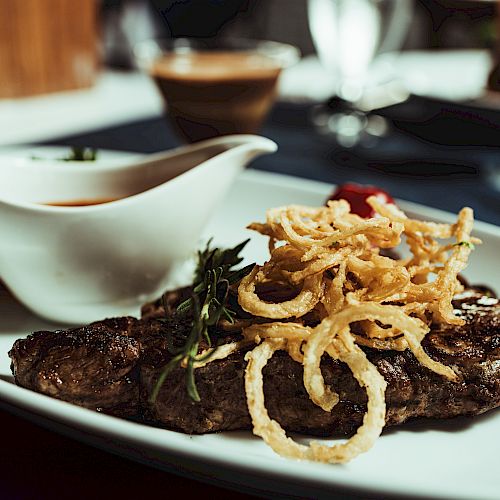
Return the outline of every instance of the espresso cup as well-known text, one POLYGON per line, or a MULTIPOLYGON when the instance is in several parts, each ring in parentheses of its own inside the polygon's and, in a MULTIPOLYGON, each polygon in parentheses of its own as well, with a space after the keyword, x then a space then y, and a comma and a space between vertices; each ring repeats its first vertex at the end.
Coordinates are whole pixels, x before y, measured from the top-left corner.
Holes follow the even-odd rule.
POLYGON ((134 49, 138 65, 149 73, 156 83, 165 101, 167 113, 174 128, 185 141, 193 142, 217 136, 232 134, 252 134, 257 133, 273 104, 277 94, 277 82, 282 69, 296 62, 299 57, 298 49, 290 45, 276 42, 241 39, 228 39, 223 41, 196 39, 164 39, 141 41, 134 49))

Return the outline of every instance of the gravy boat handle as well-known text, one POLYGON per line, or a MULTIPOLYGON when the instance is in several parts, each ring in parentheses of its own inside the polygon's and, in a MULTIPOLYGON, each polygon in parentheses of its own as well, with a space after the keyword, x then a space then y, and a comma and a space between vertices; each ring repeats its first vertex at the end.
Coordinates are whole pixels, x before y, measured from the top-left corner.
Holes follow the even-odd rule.
POLYGON ((224 163, 224 175, 233 178, 239 171, 243 170, 250 161, 259 155, 273 153, 279 148, 275 142, 265 137, 254 135, 230 135, 212 139, 162 152, 151 154, 132 164, 126 164, 119 167, 114 171, 121 170, 128 179, 135 179, 134 183, 139 187, 137 192, 144 191, 169 181, 178 181, 182 178, 194 176, 200 169, 204 170, 221 167, 220 162, 224 163))
POLYGON ((273 153, 277 151, 278 147, 276 143, 270 139, 262 136, 247 134, 235 134, 206 140, 191 144, 178 147, 167 151, 149 154, 141 161, 132 166, 139 167, 144 167, 146 163, 158 163, 173 159, 181 160, 173 169, 172 173, 174 177, 182 174, 197 166, 220 156, 237 150, 241 153, 248 152, 247 161, 260 154, 273 153), (184 159, 189 160, 184 163, 184 159))

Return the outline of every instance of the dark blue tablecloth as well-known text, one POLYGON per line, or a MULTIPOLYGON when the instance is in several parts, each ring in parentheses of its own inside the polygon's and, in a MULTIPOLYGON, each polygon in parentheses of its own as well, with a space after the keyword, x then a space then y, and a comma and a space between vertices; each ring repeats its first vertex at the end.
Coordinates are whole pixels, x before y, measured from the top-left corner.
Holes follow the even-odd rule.
MULTIPOLYGON (((500 112, 412 97, 407 103, 380 111, 390 120, 390 131, 388 135, 376 141, 369 147, 364 146, 347 149, 338 146, 332 137, 319 134, 311 124, 311 106, 280 103, 274 108, 261 133, 279 144, 279 152, 258 159, 252 164, 254 168, 339 184, 350 181, 366 184, 374 184, 390 192, 393 196, 454 212, 467 205, 475 209, 476 219, 500 225, 500 193, 494 186, 494 178, 500 179, 500 112)), ((94 131, 79 136, 60 138, 51 142, 55 144, 79 145, 142 152, 154 152, 177 146, 179 142, 165 120, 157 118, 107 129, 94 131)))

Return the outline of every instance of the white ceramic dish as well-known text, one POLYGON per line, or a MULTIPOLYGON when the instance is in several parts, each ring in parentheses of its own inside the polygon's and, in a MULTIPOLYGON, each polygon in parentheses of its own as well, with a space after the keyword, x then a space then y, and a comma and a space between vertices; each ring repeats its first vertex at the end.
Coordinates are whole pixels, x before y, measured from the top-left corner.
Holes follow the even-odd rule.
POLYGON ((158 296, 165 287, 171 272, 196 246, 204 225, 235 179, 250 160, 259 155, 276 151, 277 145, 269 139, 250 135, 234 135, 210 140, 145 157, 137 161, 62 162, 52 159, 33 160, 27 157, 0 156, 0 276, 17 298, 36 313, 48 319, 74 324, 81 324, 107 316, 138 314, 141 304, 158 296), (46 203, 86 202, 101 199, 114 201, 86 206, 50 206, 46 203))
MULTIPOLYGON (((483 499, 497 499, 500 488, 498 441, 500 414, 497 410, 474 419, 459 418, 451 421, 415 423, 386 431, 370 451, 346 465, 337 466, 287 460, 276 455, 259 439, 246 432, 225 433, 191 437, 183 434, 155 428, 95 413, 18 387, 9 382, 10 373, 8 351, 15 339, 37 329, 54 327, 34 317, 20 305, 4 294, 0 300, 0 400, 19 412, 26 412, 37 421, 102 448, 162 467, 206 480, 215 480, 265 491, 269 494, 277 492, 311 498, 330 498, 335 491, 354 491, 362 495, 369 492, 383 498, 389 495, 432 498, 483 499)), ((233 244, 250 235, 243 227, 250 221, 263 219, 265 208, 290 203, 317 204, 322 202, 332 187, 325 184, 248 170, 239 177, 229 195, 206 228, 205 236, 215 235, 217 244, 233 244)), ((497 262, 500 245, 500 228, 486 224, 477 223, 475 232, 485 243, 474 252, 467 274, 473 281, 491 285, 499 291, 500 271, 497 262)), ((452 219, 452 215, 414 204, 400 202, 401 207, 420 217, 445 221, 452 219)), ((266 258, 265 239, 257 236, 246 249, 247 260, 261 260, 266 258)))

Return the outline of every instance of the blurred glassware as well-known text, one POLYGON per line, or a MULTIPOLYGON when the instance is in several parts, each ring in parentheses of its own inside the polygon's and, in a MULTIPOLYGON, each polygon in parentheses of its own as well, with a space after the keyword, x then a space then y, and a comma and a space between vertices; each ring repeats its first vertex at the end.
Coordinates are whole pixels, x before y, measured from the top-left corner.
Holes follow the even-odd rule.
POLYGON ((189 143, 217 136, 232 134, 252 134, 257 132, 275 100, 277 92, 277 81, 282 69, 296 62, 299 57, 299 50, 290 45, 276 42, 241 39, 151 39, 138 43, 134 50, 139 66, 149 72, 155 81, 166 102, 168 114, 176 131, 189 143))
POLYGON ((133 47, 141 40, 161 37, 164 31, 161 20, 151 2, 143 0, 104 0, 101 4, 100 14, 102 25, 102 49, 104 62, 110 67, 129 69, 134 67, 133 47))
POLYGON ((367 76, 374 59, 379 53, 399 50, 406 36, 413 9, 413 0, 308 0, 308 17, 311 34, 320 60, 330 75, 333 97, 327 104, 316 112, 313 118, 320 131, 333 134, 341 146, 350 147, 356 144, 365 137, 385 135, 387 124, 382 117, 370 114, 372 110, 405 100, 409 94, 399 82, 393 81, 390 66, 379 72, 376 81, 368 81, 367 76))

